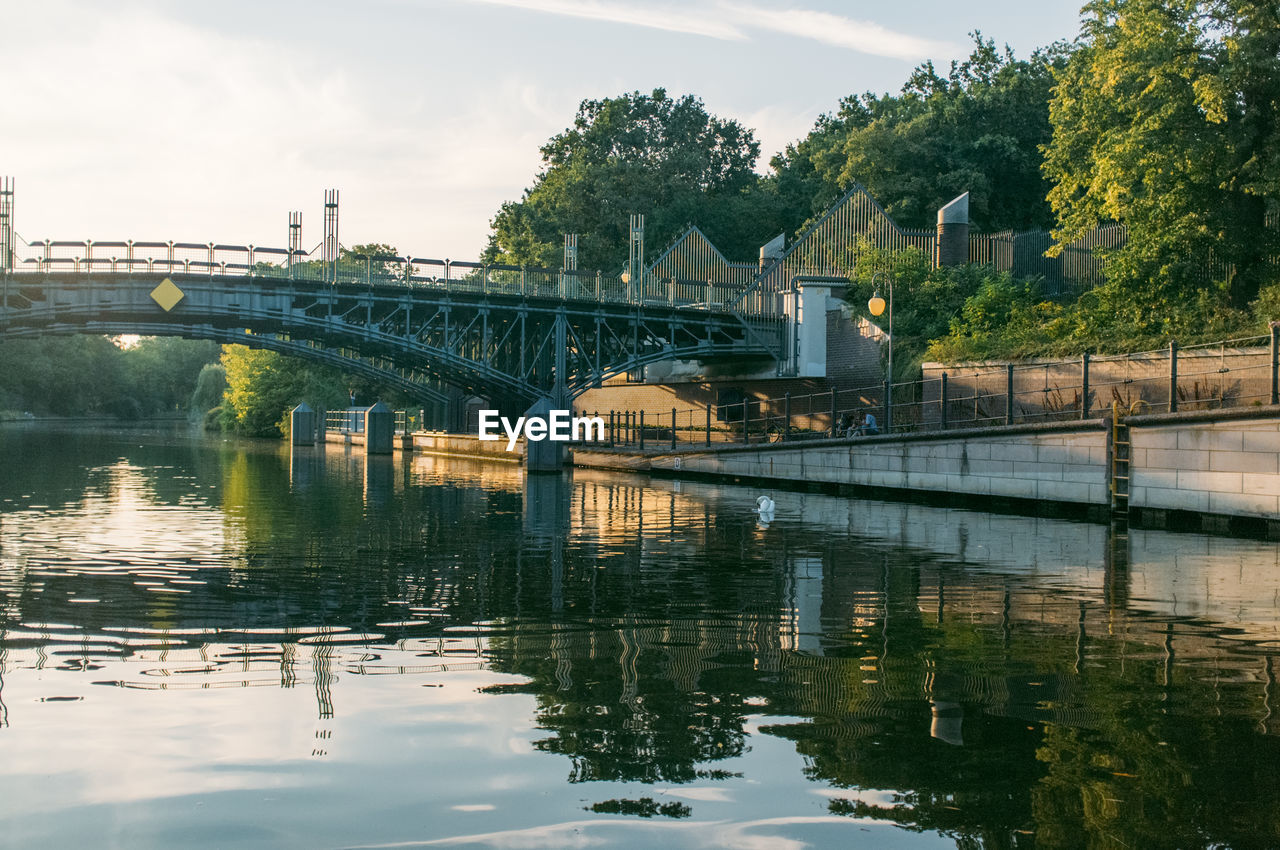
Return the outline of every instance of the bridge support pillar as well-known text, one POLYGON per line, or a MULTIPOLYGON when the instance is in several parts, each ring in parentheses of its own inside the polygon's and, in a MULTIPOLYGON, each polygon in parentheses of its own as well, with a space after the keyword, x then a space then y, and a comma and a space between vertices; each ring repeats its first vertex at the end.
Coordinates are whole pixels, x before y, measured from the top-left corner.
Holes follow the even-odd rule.
POLYGON ((845 286, 845 279, 817 276, 797 276, 792 279, 790 290, 784 293, 784 309, 787 322, 788 349, 784 361, 788 374, 798 377, 825 377, 827 368, 827 312, 833 286, 845 286))
POLYGON ((290 417, 290 430, 291 446, 309 446, 314 445, 316 428, 316 415, 314 410, 303 401, 292 410, 290 417))
MULTIPOLYGON (((564 465, 564 446, 561 442, 546 439, 538 441, 525 440, 525 460, 526 470, 530 472, 560 472, 564 465)), ((527 419, 535 417, 545 419, 549 419, 551 410, 559 407, 551 397, 543 397, 533 404, 524 414, 527 419)))
POLYGON ((387 405, 380 401, 367 410, 365 416, 365 455, 393 454, 394 432, 394 413, 387 405))

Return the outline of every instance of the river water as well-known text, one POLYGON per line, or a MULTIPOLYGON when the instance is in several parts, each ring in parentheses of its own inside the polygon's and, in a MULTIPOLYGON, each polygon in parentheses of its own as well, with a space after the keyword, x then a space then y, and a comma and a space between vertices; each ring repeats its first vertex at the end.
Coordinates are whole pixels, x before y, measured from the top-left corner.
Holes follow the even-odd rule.
POLYGON ((0 844, 17 847, 757 847, 1275 847, 1280 845, 1280 549, 1273 543, 1145 530, 1116 539, 1105 526, 781 491, 772 523, 752 513, 757 490, 584 471, 526 480, 518 467, 423 455, 369 459, 340 447, 300 450, 158 430, 54 431, 27 426, 0 431, 0 844))

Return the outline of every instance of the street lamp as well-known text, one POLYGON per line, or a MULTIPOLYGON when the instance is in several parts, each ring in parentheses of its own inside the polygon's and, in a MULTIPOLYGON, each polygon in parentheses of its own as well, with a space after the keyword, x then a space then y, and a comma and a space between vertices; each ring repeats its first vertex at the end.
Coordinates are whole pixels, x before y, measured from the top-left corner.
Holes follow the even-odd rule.
POLYGON ((884 313, 887 305, 888 313, 887 331, 888 339, 888 354, 887 377, 885 391, 885 420, 884 427, 885 433, 891 433, 891 420, 892 402, 891 398, 893 377, 893 282, 891 276, 883 272, 877 272, 872 276, 873 294, 868 303, 868 308, 873 317, 878 317, 884 313), (882 279, 888 282, 888 302, 881 296, 877 282, 882 279))

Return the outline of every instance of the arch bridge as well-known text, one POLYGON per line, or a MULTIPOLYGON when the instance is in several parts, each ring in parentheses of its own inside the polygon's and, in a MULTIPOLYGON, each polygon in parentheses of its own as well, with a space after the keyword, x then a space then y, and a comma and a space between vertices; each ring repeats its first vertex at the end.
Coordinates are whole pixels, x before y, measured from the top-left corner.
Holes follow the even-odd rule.
POLYGON ((10 231, 7 268, 0 270, 0 339, 31 335, 80 333, 168 335, 241 343, 340 366, 390 384, 424 401, 438 401, 441 382, 488 399, 501 409, 522 411, 541 397, 564 403, 613 376, 664 360, 757 361, 763 368, 782 361, 786 337, 781 316, 745 314, 736 304, 743 287, 731 282, 621 275, 445 261, 411 257, 338 254, 335 242, 319 260, 295 247, 279 249, 213 243, 52 241, 24 243, 10 231))

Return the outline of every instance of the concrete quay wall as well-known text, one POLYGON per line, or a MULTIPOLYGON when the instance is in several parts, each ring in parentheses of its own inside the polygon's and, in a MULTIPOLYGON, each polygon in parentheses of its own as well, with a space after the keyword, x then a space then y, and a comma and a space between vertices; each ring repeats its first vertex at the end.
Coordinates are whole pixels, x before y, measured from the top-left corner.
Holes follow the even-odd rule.
POLYGON ((1191 511, 1211 515, 1280 518, 1280 418, 1233 410, 1233 416, 1207 421, 1202 416, 1179 414, 1130 418, 1133 459, 1130 506, 1151 512, 1191 511))
MULTIPOLYGON (((908 435, 727 447, 698 447, 645 454, 616 450, 578 450, 574 462, 578 465, 781 484, 816 485, 826 489, 915 494, 957 502, 1010 501, 1056 505, 1068 511, 1105 514, 1111 505, 1110 422, 1098 419, 1079 422, 921 433, 908 435)), ((1237 518, 1264 522, 1267 533, 1280 533, 1280 410, 1252 408, 1129 417, 1131 448, 1129 510, 1141 525, 1226 530, 1221 520, 1237 518)))
POLYGON ((873 437, 851 440, 831 440, 730 449, 680 452, 651 457, 649 466, 654 471, 798 482, 813 482, 830 485, 1043 501, 1102 506, 1109 504, 1107 450, 1107 432, 1097 420, 1089 428, 1043 425, 1009 429, 986 429, 925 436, 873 437))

